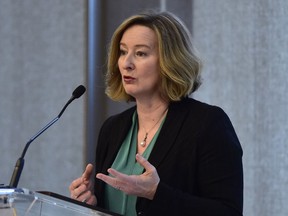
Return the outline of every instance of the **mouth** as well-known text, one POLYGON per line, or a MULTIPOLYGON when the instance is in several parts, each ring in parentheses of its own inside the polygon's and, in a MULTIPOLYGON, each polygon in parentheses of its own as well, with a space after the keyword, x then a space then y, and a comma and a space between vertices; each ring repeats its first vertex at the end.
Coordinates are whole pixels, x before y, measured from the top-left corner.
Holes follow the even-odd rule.
POLYGON ((124 82, 129 83, 135 80, 136 79, 130 76, 123 76, 123 78, 124 82))

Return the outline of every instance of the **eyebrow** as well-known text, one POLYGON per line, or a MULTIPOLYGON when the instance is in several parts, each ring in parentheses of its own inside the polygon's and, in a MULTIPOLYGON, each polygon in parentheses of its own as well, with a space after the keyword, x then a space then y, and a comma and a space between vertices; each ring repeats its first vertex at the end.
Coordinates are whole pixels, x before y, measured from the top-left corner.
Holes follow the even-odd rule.
MULTIPOLYGON (((138 45, 133 46, 137 48, 144 47, 151 49, 152 49, 152 47, 148 45, 144 44, 136 44, 138 45)), ((122 46, 126 47, 127 45, 125 43, 121 43, 120 41, 120 46, 122 46)))

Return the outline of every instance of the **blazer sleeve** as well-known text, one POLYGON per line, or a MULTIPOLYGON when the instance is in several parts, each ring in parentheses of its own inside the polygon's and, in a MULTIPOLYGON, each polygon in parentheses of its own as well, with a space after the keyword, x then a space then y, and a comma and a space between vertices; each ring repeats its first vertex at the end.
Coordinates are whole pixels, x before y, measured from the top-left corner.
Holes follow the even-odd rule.
MULTIPOLYGON (((207 119, 203 125, 199 124, 199 127, 202 127, 201 131, 197 137, 197 153, 195 178, 196 180, 196 191, 192 191, 188 188, 175 187, 166 183, 164 179, 162 182, 161 178, 153 201, 144 201, 141 203, 149 202, 147 210, 139 201, 138 212, 144 211, 146 215, 190 215, 213 216, 219 215, 224 216, 237 216, 242 215, 243 203, 243 179, 242 156, 242 150, 236 134, 232 125, 228 117, 222 109, 213 107, 208 114, 207 119)), ((185 176, 175 176, 175 178, 185 178, 185 176)), ((187 166, 187 174, 189 171, 189 166, 187 166)))

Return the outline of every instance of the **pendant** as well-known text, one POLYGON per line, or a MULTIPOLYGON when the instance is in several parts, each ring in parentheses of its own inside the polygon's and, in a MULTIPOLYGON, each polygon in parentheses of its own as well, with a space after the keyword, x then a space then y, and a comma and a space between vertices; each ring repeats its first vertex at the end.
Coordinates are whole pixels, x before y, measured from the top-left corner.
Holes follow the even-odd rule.
POLYGON ((144 140, 139 144, 143 147, 147 146, 146 145, 146 141, 144 140))
POLYGON ((144 138, 142 142, 139 144, 143 147, 147 146, 146 145, 146 142, 148 134, 149 133, 146 133, 144 138))

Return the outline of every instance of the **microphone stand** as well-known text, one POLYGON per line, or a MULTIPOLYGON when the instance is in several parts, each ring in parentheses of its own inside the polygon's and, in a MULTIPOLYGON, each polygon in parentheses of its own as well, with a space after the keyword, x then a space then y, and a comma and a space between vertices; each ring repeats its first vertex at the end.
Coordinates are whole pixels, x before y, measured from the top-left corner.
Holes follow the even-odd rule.
POLYGON ((18 184, 20 178, 24 165, 25 160, 24 159, 26 152, 31 143, 39 136, 51 126, 57 121, 58 121, 59 117, 57 116, 44 127, 34 136, 27 142, 21 156, 17 161, 15 165, 15 166, 10 182, 9 187, 14 188, 16 188, 18 184))
POLYGON ((23 151, 20 158, 17 160, 10 182, 9 187, 12 188, 17 188, 18 183, 24 166, 25 161, 24 158, 27 150, 31 143, 45 131, 50 127, 56 122, 57 122, 62 115, 65 110, 70 103, 75 99, 80 97, 85 91, 86 90, 84 86, 80 85, 74 91, 70 99, 69 100, 62 109, 58 116, 56 117, 45 126, 37 133, 27 142, 23 151))

